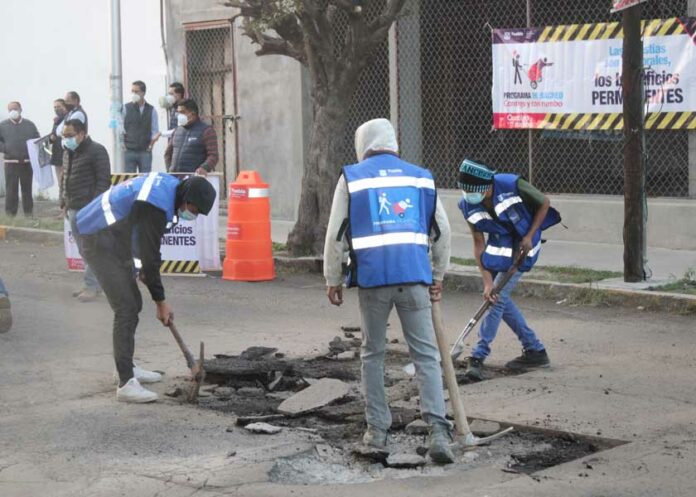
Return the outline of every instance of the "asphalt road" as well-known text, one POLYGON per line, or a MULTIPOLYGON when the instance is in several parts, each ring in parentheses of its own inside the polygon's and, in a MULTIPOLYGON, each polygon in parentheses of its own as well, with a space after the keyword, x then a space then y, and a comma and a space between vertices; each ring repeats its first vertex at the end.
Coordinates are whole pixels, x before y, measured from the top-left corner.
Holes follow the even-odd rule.
MULTIPOLYGON (((105 300, 90 304, 78 304, 70 295, 80 284, 80 275, 66 272, 61 247, 17 242, 0 242, 0 274, 11 292, 15 326, 0 338, 0 493, 2 497, 55 496, 184 496, 195 495, 286 496, 364 495, 461 496, 693 496, 696 439, 696 318, 618 309, 563 306, 537 299, 522 299, 519 304, 546 344, 554 366, 548 370, 461 387, 469 414, 478 417, 628 441, 626 445, 537 473, 537 479, 504 473, 497 466, 468 472, 444 471, 440 477, 392 479, 367 484, 320 486, 292 486, 271 482, 269 472, 277 458, 307 450, 317 442, 311 434, 287 430, 280 435, 261 438, 235 430, 226 433, 231 417, 184 405, 167 398, 150 406, 116 404, 110 334, 111 314, 105 300)), ((165 278, 165 287, 180 330, 190 345, 204 339, 208 353, 237 353, 252 345, 274 346, 293 357, 321 354, 342 325, 358 323, 356 292, 348 291, 343 308, 329 306, 320 276, 285 273, 270 283, 233 283, 214 278, 165 278)), ((136 358, 143 367, 166 371, 165 381, 154 388, 160 395, 188 370, 170 334, 154 319, 154 309, 143 287, 146 302, 136 340, 136 358)), ((451 341, 479 304, 479 295, 447 294, 442 306, 451 341)), ((520 352, 511 331, 502 328, 489 363, 502 364, 520 352)), ((391 337, 401 335, 397 319, 392 319, 391 337)))

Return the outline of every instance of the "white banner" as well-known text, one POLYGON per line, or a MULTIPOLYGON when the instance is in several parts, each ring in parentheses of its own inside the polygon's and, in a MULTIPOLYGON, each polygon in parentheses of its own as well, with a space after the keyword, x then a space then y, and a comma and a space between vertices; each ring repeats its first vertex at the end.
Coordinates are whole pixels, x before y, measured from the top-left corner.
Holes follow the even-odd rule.
POLYGON ((644 2, 648 0, 613 0, 612 6, 611 13, 621 11, 644 2))
MULTIPOLYGON (((165 233, 162 239, 161 254, 163 263, 161 270, 164 273, 196 274, 199 267, 201 271, 212 271, 221 269, 218 233, 219 207, 220 175, 210 174, 206 178, 216 190, 216 199, 212 209, 207 216, 199 215, 195 221, 181 221, 165 233), (186 264, 190 262, 199 264, 186 264)), ((74 270, 80 270, 84 268, 68 222, 66 220, 64 228, 65 251, 69 269, 74 270)))
MULTIPOLYGON (((494 127, 500 129, 520 128, 583 129, 621 129, 623 125, 622 50, 622 31, 619 23, 558 26, 526 29, 498 29, 493 31, 493 81, 492 96, 494 127)), ((696 20, 688 18, 675 18, 663 20, 645 21, 644 62, 645 69, 644 80, 646 107, 646 127, 650 129, 696 129, 696 40, 693 36, 696 29, 696 20)))
POLYGON ((40 190, 44 190, 54 185, 53 168, 50 163, 51 156, 44 152, 43 148, 48 144, 48 136, 41 139, 30 139, 26 141, 27 149, 30 161, 33 171, 33 184, 40 190))

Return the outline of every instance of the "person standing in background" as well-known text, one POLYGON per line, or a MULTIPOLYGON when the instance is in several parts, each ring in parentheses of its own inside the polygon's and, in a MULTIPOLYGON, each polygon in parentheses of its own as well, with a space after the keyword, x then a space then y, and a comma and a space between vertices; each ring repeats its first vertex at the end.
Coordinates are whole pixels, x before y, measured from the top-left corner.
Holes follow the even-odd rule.
POLYGON ((162 132, 161 135, 171 140, 171 137, 179 124, 177 119, 178 111, 178 106, 184 99, 185 89, 183 85, 177 81, 169 85, 168 92, 166 96, 162 98, 161 103, 162 107, 168 109, 169 120, 168 121, 168 127, 167 131, 162 132))
POLYGON ((17 214, 19 198, 19 189, 21 184, 23 210, 25 217, 32 217, 33 213, 32 182, 33 172, 28 153, 26 141, 41 137, 34 123, 22 117, 22 107, 20 102, 13 101, 8 104, 9 119, 0 122, 0 153, 4 153, 4 162, 6 190, 5 212, 13 218, 17 214))
POLYGON ((165 163, 169 172, 176 173, 188 172, 204 176, 213 171, 219 159, 217 136, 213 127, 200 120, 198 105, 193 99, 186 99, 179 103, 177 119, 179 124, 165 152, 165 163))
POLYGON ((65 116, 63 120, 56 129, 57 136, 62 136, 64 123, 70 120, 75 119, 79 120, 84 123, 88 131, 88 119, 87 114, 81 105, 81 100, 79 94, 74 91, 68 91, 66 94, 64 99, 66 108, 68 113, 65 116))
POLYGON ((145 83, 139 80, 132 83, 132 90, 131 102, 124 106, 124 123, 125 173, 147 173, 151 171, 152 159, 152 148, 160 135, 157 112, 153 106, 145 101, 146 87, 145 83))
MULTIPOLYGON (((60 194, 61 207, 70 223, 72 233, 81 255, 83 251, 81 238, 77 232, 76 219, 78 210, 84 207, 93 199, 109 189, 111 185, 111 176, 109 156, 104 146, 92 140, 87 134, 85 125, 79 120, 74 119, 66 122, 64 128, 63 142, 65 148, 63 181, 61 185, 60 194)), ((81 302, 91 302, 97 299, 100 292, 100 286, 89 265, 85 261, 84 287, 72 294, 81 302)))
POLYGON ((59 98, 54 101, 53 106, 55 114, 53 121, 52 131, 49 137, 49 140, 51 144, 51 164, 55 167, 56 176, 59 186, 62 182, 62 169, 63 155, 62 138, 57 133, 58 126, 62 125, 67 114, 68 113, 65 100, 59 98))

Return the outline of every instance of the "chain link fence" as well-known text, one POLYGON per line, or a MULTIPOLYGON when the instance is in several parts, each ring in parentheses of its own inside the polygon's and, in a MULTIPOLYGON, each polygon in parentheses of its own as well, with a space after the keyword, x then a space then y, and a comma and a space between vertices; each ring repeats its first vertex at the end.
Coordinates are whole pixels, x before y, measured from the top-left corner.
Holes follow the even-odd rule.
POLYGON ((231 38, 231 26, 227 24, 209 26, 204 25, 189 27, 186 32, 186 72, 185 82, 187 95, 198 104, 200 116, 203 121, 213 126, 217 135, 219 159, 216 171, 223 173, 223 184, 227 184, 226 162, 234 160, 233 140, 227 127, 228 121, 225 117, 233 114, 233 93, 234 89, 233 72, 233 48, 231 38))
MULTIPOLYGON (((519 28, 527 25, 527 2, 523 0, 484 0, 470 1, 436 0, 410 0, 397 24, 395 37, 392 41, 392 63, 398 68, 390 90, 390 46, 387 42, 379 50, 372 65, 365 71, 351 108, 342 154, 343 163, 354 163, 353 132, 363 121, 378 117, 390 117, 397 124, 403 159, 430 167, 440 188, 456 188, 457 165, 466 157, 475 158, 498 170, 517 173, 531 179, 543 191, 551 193, 598 194, 618 195, 623 193, 623 136, 621 132, 601 131, 566 132, 534 130, 530 133, 526 130, 493 130, 491 94, 492 81, 491 28, 519 28), (391 115, 392 102, 395 98, 399 116, 391 115)), ((686 131, 648 131, 646 139, 648 160, 647 186, 648 196, 688 197, 688 136, 686 131)), ((610 0, 584 0, 570 4, 556 0, 530 0, 531 26, 620 21, 620 15, 610 15, 610 0)), ((643 5, 643 19, 685 16, 687 11, 687 0, 654 0, 643 5)), ((367 16, 374 16, 382 6, 382 2, 370 2, 367 16)))

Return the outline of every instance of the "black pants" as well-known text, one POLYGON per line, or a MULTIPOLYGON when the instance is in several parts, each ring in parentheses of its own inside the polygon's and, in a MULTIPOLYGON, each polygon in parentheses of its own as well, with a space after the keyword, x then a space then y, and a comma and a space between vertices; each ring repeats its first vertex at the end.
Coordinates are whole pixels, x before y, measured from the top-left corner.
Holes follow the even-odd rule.
POLYGON ((142 308, 142 297, 137 284, 133 260, 124 260, 117 257, 108 249, 113 240, 108 240, 101 234, 84 236, 82 240, 83 256, 95 275, 110 304, 114 313, 113 330, 113 347, 114 357, 121 385, 127 382, 133 375, 134 338, 139 319, 138 315, 142 308))
POLYGON ((18 210, 19 194, 19 187, 21 183, 22 206, 25 216, 31 216, 33 211, 32 185, 33 171, 29 162, 25 162, 15 163, 6 161, 4 165, 5 172, 6 194, 5 210, 8 215, 12 216, 16 216, 18 210))

